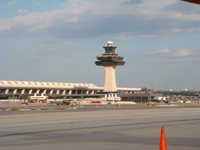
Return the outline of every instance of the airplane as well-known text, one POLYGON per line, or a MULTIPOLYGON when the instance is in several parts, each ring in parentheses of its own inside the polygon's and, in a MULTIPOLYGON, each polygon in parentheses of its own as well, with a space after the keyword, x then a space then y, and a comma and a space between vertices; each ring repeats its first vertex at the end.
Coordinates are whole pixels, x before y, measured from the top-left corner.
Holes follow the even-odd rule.
POLYGON ((200 0, 180 0, 183 1, 188 2, 196 4, 199 4, 200 6, 200 0))

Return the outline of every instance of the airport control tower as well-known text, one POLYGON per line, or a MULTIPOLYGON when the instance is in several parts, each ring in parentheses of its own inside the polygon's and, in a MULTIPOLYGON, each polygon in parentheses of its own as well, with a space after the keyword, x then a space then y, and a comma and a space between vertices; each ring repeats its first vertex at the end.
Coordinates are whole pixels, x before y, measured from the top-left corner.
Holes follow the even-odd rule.
POLYGON ((116 46, 114 46, 112 41, 108 41, 106 46, 102 47, 105 49, 105 53, 102 54, 102 56, 97 56, 97 59, 100 61, 96 61, 95 64, 98 66, 104 66, 105 70, 105 79, 104 92, 116 92, 117 90, 116 85, 115 70, 117 66, 123 66, 125 63, 126 62, 121 60, 123 60, 123 57, 117 55, 119 54, 115 53, 116 46))

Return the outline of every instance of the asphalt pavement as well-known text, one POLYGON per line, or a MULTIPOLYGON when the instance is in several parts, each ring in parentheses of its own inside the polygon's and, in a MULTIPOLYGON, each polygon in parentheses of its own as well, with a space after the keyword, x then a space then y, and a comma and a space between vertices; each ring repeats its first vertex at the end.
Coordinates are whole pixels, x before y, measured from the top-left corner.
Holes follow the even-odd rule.
POLYGON ((149 107, 148 106, 134 107, 95 106, 70 107, 70 106, 60 108, 61 106, 56 109, 52 108, 45 111, 40 110, 28 111, 4 111, 0 112, 0 146, 1 150, 22 150, 33 149, 42 150, 44 149, 53 150, 57 149, 62 150, 120 150, 124 149, 129 150, 154 150, 159 149, 161 126, 164 126, 167 145, 169 150, 200 150, 200 107, 176 107, 171 106, 149 107))

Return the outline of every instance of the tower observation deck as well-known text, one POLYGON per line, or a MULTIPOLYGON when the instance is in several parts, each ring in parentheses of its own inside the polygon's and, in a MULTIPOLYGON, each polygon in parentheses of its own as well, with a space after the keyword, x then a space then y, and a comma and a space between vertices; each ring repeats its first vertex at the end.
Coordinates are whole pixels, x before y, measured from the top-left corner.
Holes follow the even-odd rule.
POLYGON ((105 49, 105 53, 102 54, 102 56, 97 56, 98 61, 97 61, 94 63, 98 66, 104 66, 105 70, 105 77, 104 92, 115 92, 117 91, 116 84, 115 70, 117 66, 123 66, 125 63, 126 62, 121 60, 123 60, 123 57, 117 55, 119 54, 115 53, 116 46, 114 46, 112 41, 108 41, 106 46, 102 47, 105 49))

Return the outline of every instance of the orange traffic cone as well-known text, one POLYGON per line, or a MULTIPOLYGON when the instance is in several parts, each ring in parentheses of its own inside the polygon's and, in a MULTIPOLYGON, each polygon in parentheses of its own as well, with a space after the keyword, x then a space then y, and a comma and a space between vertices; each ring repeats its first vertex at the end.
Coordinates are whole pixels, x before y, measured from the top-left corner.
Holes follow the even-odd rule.
POLYGON ((161 133, 160 142, 160 150, 167 150, 167 146, 165 136, 164 128, 162 125, 161 129, 161 133))

